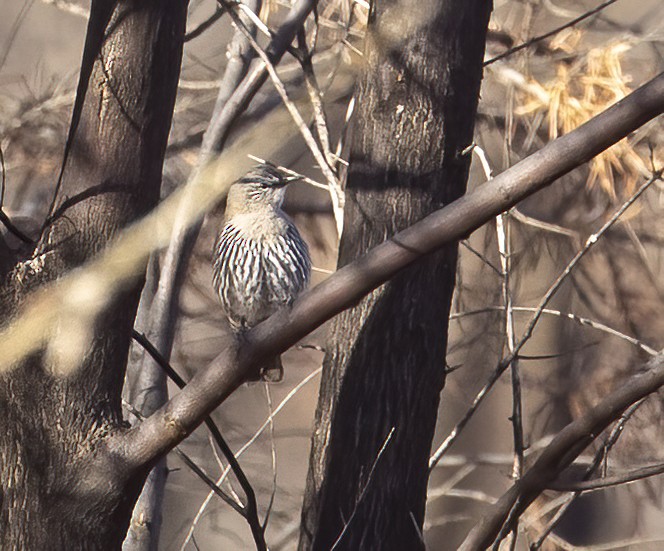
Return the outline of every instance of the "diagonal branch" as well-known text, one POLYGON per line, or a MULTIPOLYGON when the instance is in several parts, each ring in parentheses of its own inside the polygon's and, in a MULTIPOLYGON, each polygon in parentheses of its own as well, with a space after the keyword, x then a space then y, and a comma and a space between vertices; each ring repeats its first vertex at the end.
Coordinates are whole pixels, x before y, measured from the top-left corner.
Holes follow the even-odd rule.
POLYGON ((598 13, 616 2, 618 0, 608 0, 566 23, 546 33, 539 35, 508 50, 484 62, 484 66, 486 66, 512 55, 517 52, 527 48, 546 39, 556 35, 562 31, 571 27, 598 13))
POLYGON ((651 360, 621 386, 583 416, 565 427, 554 439, 520 481, 513 485, 487 513, 470 533, 459 549, 461 551, 471 551, 486 549, 502 531, 506 533, 509 524, 519 517, 523 512, 557 477, 610 423, 618 418, 626 408, 654 392, 664 385, 664 355, 659 355, 651 360))
MULTIPOLYGON (((203 146, 218 151, 222 149, 233 123, 240 114, 244 112, 252 99, 268 77, 268 70, 262 59, 256 59, 250 68, 247 75, 235 90, 218 116, 207 130, 203 146)), ((278 64, 307 18, 317 4, 317 0, 299 0, 294 5, 283 23, 275 34, 266 51, 268 58, 273 65, 278 64)))
MULTIPOLYGON (((256 544, 259 549, 265 549, 264 532, 258 518, 258 510, 255 492, 239 463, 212 417, 208 416, 204 421, 215 442, 226 458, 245 494, 247 502, 243 514, 249 523, 256 544)), ((185 387, 186 383, 169 363, 144 335, 134 330, 131 337, 141 345, 175 384, 181 389, 185 387)), ((220 485, 214 484, 215 488, 220 485)))
POLYGON ((226 399, 244 380, 254 367, 267 358, 284 351, 328 319, 354 304, 357 300, 389 279, 405 267, 446 244, 462 238, 495 216, 546 186, 607 148, 664 111, 664 75, 663 73, 612 107, 572 132, 554 141, 484 185, 403 231, 337 272, 324 282, 298 299, 290 309, 283 309, 247 333, 241 342, 233 341, 210 365, 199 371, 186 388, 142 424, 109 440, 110 449, 124 457, 133 470, 164 454, 195 428, 209 412, 226 399))
POLYGON ((613 486, 627 484, 655 476, 660 475, 664 473, 664 463, 658 463, 634 469, 626 472, 608 477, 597 478, 593 479, 567 483, 554 482, 549 485, 549 488, 558 491, 563 491, 584 492, 608 488, 613 486))
POLYGON ((531 337, 549 302, 572 271, 597 242, 626 211, 653 183, 661 178, 662 173, 658 172, 640 186, 614 213, 599 230, 588 237, 585 244, 576 254, 548 289, 543 296, 526 326, 521 337, 510 352, 502 358, 490 375, 486 383, 478 393, 469 408, 447 437, 432 456, 430 460, 430 468, 433 468, 443 455, 454 443, 502 375, 519 357, 520 352, 531 337))

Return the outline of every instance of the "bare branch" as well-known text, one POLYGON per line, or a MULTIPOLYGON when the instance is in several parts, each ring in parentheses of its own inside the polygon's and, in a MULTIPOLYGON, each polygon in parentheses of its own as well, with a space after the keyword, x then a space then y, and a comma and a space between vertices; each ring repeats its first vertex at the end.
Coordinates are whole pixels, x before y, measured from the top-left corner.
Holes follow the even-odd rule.
MULTIPOLYGON (((213 492, 234 509, 237 513, 246 519, 246 511, 244 507, 224 492, 188 455, 177 447, 173 450, 183 461, 187 467, 207 485, 213 492)), ((123 402, 123 406, 135 417, 140 420, 145 418, 140 411, 127 402, 123 402)))
POLYGON ((490 375, 487 382, 477 394, 471 405, 462 418, 455 426, 447 437, 432 456, 430 462, 431 469, 435 464, 456 440, 461 432, 476 412, 495 384, 500 378, 507 368, 511 366, 518 357, 520 352, 531 337, 543 313, 546 306, 568 276, 581 260, 606 232, 622 215, 653 183, 661 178, 661 174, 657 173, 641 185, 616 211, 602 227, 588 238, 584 246, 576 254, 548 289, 538 304, 519 341, 508 355, 502 358, 498 365, 490 375))
POLYGON ((201 35, 217 21, 222 17, 225 12, 225 9, 218 8, 212 15, 193 29, 185 34, 183 38, 184 41, 187 42, 201 35))
POLYGON ((283 309, 247 333, 242 343, 233 342, 207 367, 199 371, 187 387, 158 412, 139 426, 111 439, 110 446, 126 457, 130 464, 139 466, 165 453, 201 422, 205 415, 230 395, 258 363, 275 354, 282 352, 329 318, 355 303, 359 298, 384 282, 406 266, 443 245, 460 238, 519 201, 537 191, 605 149, 664 110, 664 73, 606 111, 572 132, 554 141, 486 184, 396 235, 364 256, 340 270, 314 289, 304 294, 288 309, 283 309))
MULTIPOLYGON (((261 525, 258 518, 258 510, 255 492, 239 463, 215 422, 209 415, 204 421, 212 437, 228 462, 245 494, 247 503, 243 510, 243 514, 250 526, 257 549, 266 549, 264 537, 264 529, 261 525)), ((185 382, 170 364, 159 352, 145 336, 134 330, 132 334, 133 339, 141 345, 175 384, 181 389, 187 386, 185 382)), ((215 483, 215 488, 220 486, 220 483, 215 483)), ((217 493, 214 487, 213 492, 217 493)))
MULTIPOLYGON (((646 399, 644 398, 626 409, 617 422, 601 447, 597 451, 591 463, 586 469, 583 478, 584 481, 590 478, 607 458, 608 454, 618 441, 627 422, 641 406, 645 403, 646 399)), ((531 544, 531 551, 535 551, 540 548, 545 540, 549 537, 564 515, 581 493, 577 491, 570 495, 549 521, 537 540, 531 544)))
POLYGON ((610 394, 582 417, 566 426, 554 439, 524 476, 505 493, 494 507, 489 510, 470 533, 459 549, 461 551, 478 551, 487 548, 499 534, 504 525, 516 519, 598 435, 602 433, 608 425, 619 417, 625 409, 654 392, 664 385, 664 355, 659 355, 637 370, 637 374, 622 383, 619 388, 610 394))
MULTIPOLYGON (((251 100, 266 80, 268 76, 268 71, 262 59, 254 62, 247 75, 237 87, 207 132, 204 141, 204 147, 209 147, 215 151, 220 151, 226 140, 232 124, 240 114, 244 112, 251 100)), ((275 65, 279 62, 296 36, 297 32, 316 5, 318 0, 298 0, 294 5, 283 23, 275 34, 266 51, 271 63, 275 65)))
MULTIPOLYGON (((267 427, 271 426, 274 418, 299 391, 302 388, 322 372, 322 366, 308 375, 301 381, 286 395, 275 409, 270 414, 263 424, 259 427, 251 438, 236 452, 235 457, 238 458, 250 447, 254 444, 267 427)), ((179 550, 183 551, 193 536, 193 532, 214 493, 210 492, 201 505, 191 524, 186 537, 179 550)), ((216 482, 219 487, 223 483, 230 471, 230 467, 227 467, 216 482)))
POLYGON ((566 29, 574 26, 584 20, 594 15, 618 1, 616 0, 608 0, 595 8, 586 12, 578 17, 548 32, 533 38, 506 51, 484 62, 484 67, 505 58, 515 53, 553 36, 566 29))
MULTIPOLYGON (((581 325, 590 327, 621 339, 639 348, 651 356, 656 356, 658 351, 641 341, 633 337, 604 324, 588 318, 582 317, 572 313, 567 313, 552 309, 544 308, 542 314, 550 315, 569 319, 581 325)), ((451 314, 450 319, 457 319, 468 316, 491 312, 503 311, 501 306, 489 306, 489 307, 477 310, 462 312, 458 312, 451 314)), ((514 312, 529 312, 534 313, 539 310, 534 307, 529 307, 513 306, 514 312)))
POLYGON ((614 486, 631 483, 664 473, 664 462, 631 470, 625 473, 603 478, 574 482, 553 482, 548 488, 556 491, 573 492, 585 492, 594 490, 603 489, 614 486))

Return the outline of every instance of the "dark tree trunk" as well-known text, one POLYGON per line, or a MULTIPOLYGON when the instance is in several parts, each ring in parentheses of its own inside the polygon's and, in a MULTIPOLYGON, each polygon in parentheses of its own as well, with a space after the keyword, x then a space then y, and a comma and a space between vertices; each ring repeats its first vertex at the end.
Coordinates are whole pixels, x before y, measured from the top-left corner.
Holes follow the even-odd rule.
MULTIPOLYGON (((4 284, 2 302, 5 323, 32 290, 59 277, 100 251, 118 231, 157 203, 163 159, 177 89, 187 6, 187 0, 111 1, 93 0, 77 99, 68 146, 68 153, 49 221, 32 259, 19 264, 4 284)), ((94 323, 93 338, 78 370, 66 377, 55 374, 46 354, 39 353, 0 377, 0 549, 40 550, 49 549, 119 549, 144 475, 119 471, 113 461, 99 461, 103 440, 123 428, 120 398, 129 341, 141 285, 139 281, 123 291, 94 323)))
MULTIPOLYGON (((325 359, 303 516, 300 550, 350 549, 410 550, 424 548, 421 533, 424 518, 429 455, 445 373, 446 338, 450 303, 455 281, 457 249, 452 245, 405 271, 334 320, 325 359)), ((480 86, 486 29, 491 8, 490 0, 376 0, 372 8, 366 51, 366 63, 359 85, 339 266, 344 266, 383 240, 464 194, 470 160, 469 153, 480 86)))

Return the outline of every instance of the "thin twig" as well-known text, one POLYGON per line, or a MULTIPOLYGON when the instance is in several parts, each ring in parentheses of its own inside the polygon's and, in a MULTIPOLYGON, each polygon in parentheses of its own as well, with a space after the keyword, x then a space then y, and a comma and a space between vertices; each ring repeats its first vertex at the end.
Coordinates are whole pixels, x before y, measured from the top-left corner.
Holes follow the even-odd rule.
MULTIPOLYGON (((502 297, 505 317, 504 324, 506 336, 506 343, 509 354, 513 356, 515 348, 515 335, 513 311, 513 301, 510 286, 511 262, 511 248, 508 216, 502 212, 496 219, 496 231, 499 256, 501 265, 502 289, 502 297)), ((514 359, 511 365, 513 410, 511 420, 513 428, 514 456, 512 475, 513 480, 519 480, 523 469, 524 451, 521 388, 518 359, 514 359)), ((488 183, 492 178, 492 171, 486 154, 481 147, 475 144, 473 151, 479 159, 488 183)), ((509 547, 512 548, 515 540, 515 534, 513 534, 513 540, 509 547)))
MULTIPOLYGON (((222 457, 219 452, 218 446, 217 446, 213 436, 210 434, 208 434, 208 440, 210 447, 211 451, 218 466, 220 471, 224 472, 226 468, 222 457)), ((235 499, 238 504, 243 505, 240 497, 237 493, 234 488, 231 480, 226 479, 226 484, 228 488, 228 493, 235 499)), ((221 487, 221 484, 218 485, 221 487)))
POLYGON ((212 15, 202 22, 196 27, 184 35, 183 40, 185 43, 201 35, 217 21, 224 15, 225 11, 223 8, 218 8, 212 15))
MULTIPOLYGON (((297 177, 299 181, 306 183, 316 188, 325 190, 329 192, 329 186, 320 183, 308 177, 289 168, 284 166, 278 165, 279 170, 280 170, 291 176, 297 177)), ((260 163, 264 163, 267 161, 262 158, 252 154, 251 153, 248 157, 260 163)))
MULTIPOLYGON (((211 490, 243 517, 246 518, 246 512, 245 508, 238 504, 219 487, 189 456, 177 447, 174 450, 192 472, 198 476, 211 490)), ((135 417, 139 420, 143 420, 146 418, 131 404, 123 400, 123 406, 135 417)))
POLYGON ((537 36, 506 51, 484 62, 484 67, 505 58, 515 53, 553 36, 564 30, 573 26, 599 12, 618 1, 619 0, 608 0, 595 8, 564 24, 544 34, 537 36))
POLYGON ((656 464, 647 466, 631 470, 625 473, 603 478, 576 482, 562 483, 553 483, 548 488, 557 491, 565 491, 584 492, 602 489, 619 485, 627 484, 657 475, 664 474, 664 463, 658 463, 656 464))
POLYGON ((648 188, 656 181, 661 179, 662 172, 655 173, 638 188, 616 211, 602 226, 599 230, 589 236, 583 248, 581 248, 549 288, 540 301, 523 335, 515 349, 515 355, 519 352, 530 338, 535 327, 541 316, 542 312, 556 292, 559 290, 563 283, 572 271, 586 254, 591 250, 598 241, 620 218, 630 206, 643 195, 648 188))
MULTIPOLYGON (((234 499, 225 493, 189 456, 178 447, 174 449, 176 453, 192 472, 194 472, 210 489, 213 492, 242 516, 247 519, 247 514, 246 509, 239 506, 234 499)), ((258 547, 258 541, 257 544, 257 549, 267 549, 267 547, 258 547)))
MULTIPOLYGON (((254 444, 267 427, 269 427, 275 417, 296 394, 308 383, 322 372, 322 366, 308 375, 293 388, 284 398, 258 429, 250 439, 236 452, 235 457, 238 458, 250 447, 254 444)), ((203 501, 192 521, 186 536, 179 550, 184 551, 187 545, 193 536, 193 533, 213 495, 211 491, 203 501)), ((221 485, 230 471, 228 467, 216 481, 217 485, 221 485)))
MULTIPOLYGON (((572 313, 565 313, 558 310, 545 308, 541 313, 568 319, 576 322, 583 326, 587 326, 621 339, 639 348, 651 356, 656 356, 658 351, 639 340, 604 324, 588 318, 582 317, 572 313)), ((450 320, 487 313, 502 311, 502 307, 498 306, 490 306, 481 309, 463 312, 457 312, 450 315, 450 320)), ((534 307, 529 307, 513 306, 514 312, 535 312, 539 310, 534 307)))
POLYGON ((653 183, 661 178, 661 172, 658 172, 641 185, 616 211, 598 231, 589 236, 583 248, 581 248, 556 279, 543 296, 520 339, 515 346, 514 351, 503 358, 489 377, 483 388, 478 392, 470 406, 462 418, 455 426, 447 437, 430 458, 430 469, 434 467, 436 463, 456 440, 502 374, 512 363, 531 336, 548 303, 561 286, 567 277, 580 261, 593 247, 597 242, 613 225, 622 215, 653 183))
POLYGON ((494 271, 497 275, 502 277, 502 273, 500 269, 495 266, 485 255, 476 249, 471 245, 467 239, 466 239, 459 242, 461 245, 478 258, 486 265, 494 271))
MULTIPOLYGON (((276 69, 269 56, 259 45, 254 38, 245 27, 243 22, 239 21, 235 23, 239 29, 244 31, 245 37, 264 64, 275 88, 291 116, 310 151, 317 162, 321 171, 327 180, 337 227, 337 235, 340 236, 343 229, 343 213, 344 199, 341 185, 336 174, 318 145, 311 131, 294 103, 289 97, 285 86, 277 73, 276 69)), ((217 0, 221 3, 225 0, 217 0)))
POLYGON ((277 489, 277 460, 275 442, 275 431, 273 417, 273 407, 270 389, 270 383, 264 381, 264 386, 268 408, 268 418, 270 419, 269 432, 271 455, 272 479, 272 488, 268 504, 262 525, 263 533, 266 530, 274 502, 277 489))
POLYGON ((375 470, 380 459, 387 447, 395 431, 395 427, 392 427, 389 433, 385 439, 372 465, 365 483, 356 501, 354 509, 346 522, 341 532, 331 548, 330 551, 334 551, 338 547, 349 528, 358 510, 359 506, 369 487, 373 477, 375 470))
MULTIPOLYGON (((258 516, 258 510, 255 492, 239 463, 215 422, 208 416, 204 421, 217 445, 224 455, 229 463, 229 467, 235 475, 245 494, 247 503, 243 510, 243 514, 249 524, 258 550, 267 549, 264 537, 264 531, 261 526, 258 516)), ((181 389, 185 387, 186 383, 146 337, 132 329, 132 338, 145 349, 154 360, 166 373, 171 380, 181 389)), ((220 487, 221 482, 215 484, 215 487, 220 487)))
MULTIPOLYGON (((501 265, 502 297, 504 312, 505 341, 509 354, 514 354, 515 338, 512 295, 510 287, 511 261, 511 248, 509 226, 509 219, 505 213, 501 213, 495 220, 498 251, 501 265)), ((516 481, 520 478, 523 470, 524 452, 521 390, 518 358, 511 363, 512 401, 512 413, 511 420, 513 432, 514 455, 512 469, 512 479, 516 481)), ((473 151, 479 159, 488 183, 492 178, 492 171, 487 156, 482 148, 475 144, 473 151)), ((518 529, 518 520, 509 536, 508 549, 513 551, 516 543, 516 536, 518 529)))
POLYGON ((297 36, 299 53, 298 60, 300 61, 305 80, 306 87, 308 92, 313 111, 316 130, 321 148, 330 167, 334 168, 337 163, 337 158, 333 155, 330 145, 330 135, 325 111, 322 99, 322 94, 315 75, 312 63, 312 54, 307 47, 304 29, 300 29, 297 36))
MULTIPOLYGON (((599 467, 606 459, 610 450, 613 448, 622 434, 625 425, 629 420, 643 404, 646 400, 645 398, 631 406, 623 413, 606 439, 603 445, 596 452, 592 462, 587 468, 582 479, 587 480, 596 472, 599 467)), ((535 551, 539 549, 555 528, 576 499, 581 495, 581 491, 575 491, 567 500, 556 512, 552 519, 550 519, 543 531, 535 542, 530 545, 531 551, 535 551)))
POLYGON ((510 210, 510 214, 515 219, 525 225, 528 225, 547 232, 553 233, 567 237, 575 241, 579 240, 579 233, 559 225, 537 219, 527 215, 521 212, 518 207, 515 207, 510 210))
POLYGON ((340 159, 342 154, 345 142, 350 126, 350 121, 352 117, 354 111, 355 105, 355 96, 353 95, 350 99, 347 107, 343 126, 340 135, 334 154, 336 158, 340 159))

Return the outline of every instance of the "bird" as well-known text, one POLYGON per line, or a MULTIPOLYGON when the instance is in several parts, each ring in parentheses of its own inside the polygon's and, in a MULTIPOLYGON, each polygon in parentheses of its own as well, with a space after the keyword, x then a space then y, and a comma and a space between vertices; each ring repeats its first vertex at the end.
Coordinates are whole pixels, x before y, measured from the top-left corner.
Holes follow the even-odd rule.
MULTIPOLYGON (((311 274, 311 261, 308 247, 293 222, 281 208, 287 184, 301 178, 289 176, 270 162, 262 162, 230 186, 227 198, 225 221, 216 241, 213 254, 213 285, 230 326, 236 334, 241 334, 266 319, 282 307, 289 306, 307 285, 311 274)), ((278 382, 283 378, 283 366, 279 356, 259 369, 260 377, 251 379, 278 382)))

